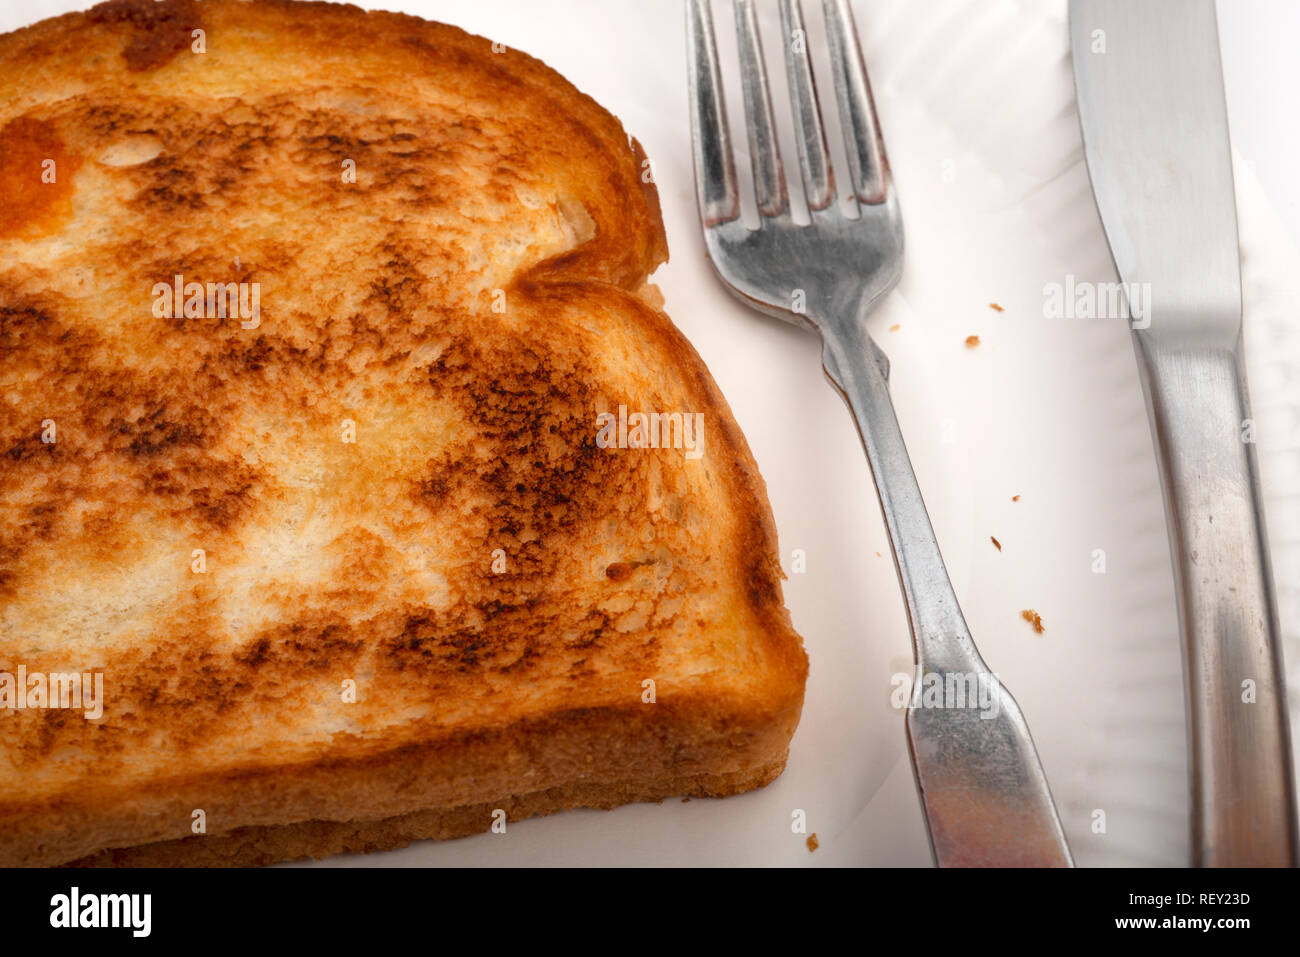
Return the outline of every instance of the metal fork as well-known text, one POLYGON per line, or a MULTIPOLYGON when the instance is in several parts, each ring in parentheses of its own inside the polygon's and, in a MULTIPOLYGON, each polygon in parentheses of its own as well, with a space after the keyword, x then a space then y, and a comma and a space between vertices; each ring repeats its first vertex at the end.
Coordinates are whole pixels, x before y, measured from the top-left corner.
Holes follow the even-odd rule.
POLYGON ((792 218, 753 0, 733 0, 759 228, 750 230, 743 221, 723 95, 709 0, 687 0, 688 51, 697 196, 707 249, 717 273, 732 292, 755 309, 821 333, 824 371, 846 400, 854 416, 876 484, 907 609, 917 667, 906 723, 910 750, 935 860, 941 866, 1072 866, 1072 859, 1029 730, 1016 701, 982 661, 958 606, 907 453, 888 392, 889 361, 867 332, 867 316, 899 280, 903 262, 903 234, 899 207, 848 0, 823 0, 831 64, 858 218, 847 217, 839 207, 799 0, 780 0, 781 24, 803 187, 811 222, 801 226, 792 218))

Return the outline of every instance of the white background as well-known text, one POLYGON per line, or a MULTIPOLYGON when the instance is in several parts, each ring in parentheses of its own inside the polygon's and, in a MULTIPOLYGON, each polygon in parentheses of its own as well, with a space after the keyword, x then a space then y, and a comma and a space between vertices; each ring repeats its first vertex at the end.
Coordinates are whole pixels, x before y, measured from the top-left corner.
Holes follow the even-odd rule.
POLYGON ((1296 40, 1300 35, 1300 4, 1290 0, 1218 0, 1221 51, 1233 143, 1240 154, 1253 161, 1261 184, 1297 244, 1300 240, 1300 164, 1300 112, 1296 106, 1300 93, 1300 58, 1297 54, 1296 40))

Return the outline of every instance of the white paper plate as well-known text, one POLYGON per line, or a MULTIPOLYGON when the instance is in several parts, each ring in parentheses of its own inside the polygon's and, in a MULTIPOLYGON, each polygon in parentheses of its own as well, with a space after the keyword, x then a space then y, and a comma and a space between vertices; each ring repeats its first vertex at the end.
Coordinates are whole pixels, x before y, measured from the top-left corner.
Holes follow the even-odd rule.
MULTIPOLYGON (((1185 736, 1176 611, 1157 474, 1128 331, 1121 321, 1045 319, 1042 287, 1051 281, 1115 279, 1082 163, 1063 2, 854 0, 901 201, 909 248, 903 282, 872 322, 893 363, 892 382, 898 413, 962 607, 983 655, 1016 696, 1030 723, 1079 865, 1181 865, 1188 860, 1185 736), (1019 616, 1026 607, 1041 612, 1047 631, 1038 637, 1019 616), (1105 574, 1092 571, 1096 549, 1105 551, 1105 574), (1098 811, 1105 813, 1105 833, 1093 833, 1098 811)), ((795 548, 807 553, 807 573, 790 576, 785 596, 812 660, 805 710, 784 776, 761 792, 728 799, 567 813, 511 826, 507 833, 324 862, 329 865, 828 864, 928 865, 930 860, 890 677, 911 671, 910 643, 878 505, 851 418, 822 375, 814 337, 744 310, 720 288, 708 266, 696 219, 688 125, 682 5, 676 0, 442 0, 374 4, 456 23, 542 58, 620 117, 653 159, 674 260, 657 274, 670 314, 698 348, 731 404, 767 481, 787 571, 795 548), (803 810, 821 845, 814 854, 790 827, 794 810, 803 810)), ((1300 701, 1300 401, 1300 331, 1294 329, 1300 262, 1245 165, 1238 179, 1251 382, 1293 702, 1300 701)), ((81 4, 55 2, 5 10, 5 30, 81 4)), ((729 4, 716 4, 723 59, 735 77, 729 4)), ((764 8, 769 69, 780 71, 779 32, 771 3, 764 8)), ((813 44, 821 33, 816 4, 806 4, 813 44)), ((780 110, 786 99, 779 71, 772 86, 780 110)), ((736 83, 731 84, 733 126, 741 115, 736 83)))

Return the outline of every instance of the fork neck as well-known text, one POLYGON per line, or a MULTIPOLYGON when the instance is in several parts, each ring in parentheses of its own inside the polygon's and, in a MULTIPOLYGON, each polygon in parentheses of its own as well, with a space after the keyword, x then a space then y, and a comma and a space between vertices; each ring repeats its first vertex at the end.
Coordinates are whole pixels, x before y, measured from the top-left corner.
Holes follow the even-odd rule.
POLYGON ((947 573, 895 413, 888 387, 888 359, 858 321, 824 333, 823 365, 830 379, 837 387, 853 412, 877 489, 905 602, 918 664, 922 670, 975 672, 987 670, 974 645, 947 573))

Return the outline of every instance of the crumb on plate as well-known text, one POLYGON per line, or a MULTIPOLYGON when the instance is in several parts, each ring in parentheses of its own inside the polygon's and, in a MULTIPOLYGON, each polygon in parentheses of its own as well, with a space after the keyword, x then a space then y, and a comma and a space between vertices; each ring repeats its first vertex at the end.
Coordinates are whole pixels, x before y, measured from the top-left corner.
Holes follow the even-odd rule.
POLYGON ((1011 501, 1016 502, 1020 500, 1021 496, 1019 493, 1011 498, 1011 501))
POLYGON ((1037 634, 1043 634, 1045 630, 1041 616, 1035 611, 1031 609, 1021 610, 1021 617, 1031 625, 1037 634))
POLYGON ((998 312, 1005 312, 1004 308, 999 304, 995 302, 991 302, 993 303, 989 303, 990 308, 998 312))
POLYGON ((896 332, 901 328, 901 324, 893 324, 889 329, 890 332, 896 332))
POLYGON ((807 849, 811 852, 815 851, 819 846, 819 842, 816 833, 814 832, 807 837, 806 842, 807 849))
POLYGON ((980 338, 976 335, 971 335, 965 338, 965 344, 968 349, 974 349, 980 345, 980 338))
POLYGON ((990 539, 993 545, 1000 551, 1002 550, 1002 546, 996 537, 990 536, 990 539))

